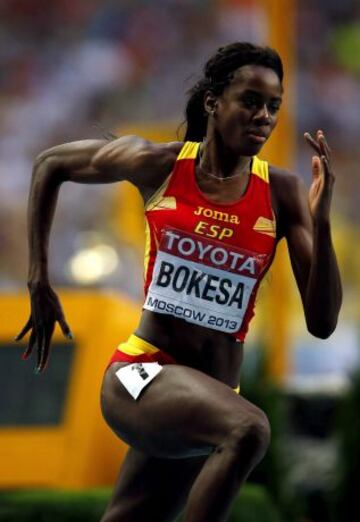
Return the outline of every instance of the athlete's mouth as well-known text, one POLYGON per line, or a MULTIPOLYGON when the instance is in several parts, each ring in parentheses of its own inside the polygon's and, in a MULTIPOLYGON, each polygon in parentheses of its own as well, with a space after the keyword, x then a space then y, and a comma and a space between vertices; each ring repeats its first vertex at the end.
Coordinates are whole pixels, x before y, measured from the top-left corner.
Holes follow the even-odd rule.
POLYGON ((267 139, 268 137, 266 133, 259 130, 251 130, 247 132, 248 137, 253 141, 257 143, 264 143, 267 139))

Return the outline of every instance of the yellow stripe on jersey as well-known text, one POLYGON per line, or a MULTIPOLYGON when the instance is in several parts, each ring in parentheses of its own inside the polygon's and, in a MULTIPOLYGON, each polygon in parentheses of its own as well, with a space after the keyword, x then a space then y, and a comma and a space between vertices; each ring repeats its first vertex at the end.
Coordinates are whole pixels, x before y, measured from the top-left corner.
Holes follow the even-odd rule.
POLYGON ((177 158, 177 161, 185 159, 196 159, 200 145, 202 143, 192 142, 185 142, 177 158))
POLYGON ((275 217, 273 220, 263 217, 260 216, 257 220, 253 228, 255 231, 272 237, 276 237, 276 222, 275 217))
POLYGON ((146 282, 147 271, 150 258, 151 242, 151 234, 149 224, 145 215, 145 239, 144 260, 144 279, 146 282))
POLYGON ((168 210, 175 210, 177 207, 176 202, 176 198, 172 196, 168 197, 162 197, 162 195, 157 199, 150 205, 147 204, 146 209, 146 211, 168 210))
POLYGON ((154 354, 160 350, 154 346, 146 341, 140 338, 133 334, 129 338, 125 343, 122 343, 116 348, 120 351, 126 354, 135 356, 140 355, 145 353, 154 354))
POLYGON ((256 156, 254 156, 253 159, 252 169, 252 173, 256 175, 261 178, 261 179, 267 183, 269 183, 269 175, 268 162, 263 160, 261 160, 256 156))
POLYGON ((171 176, 170 174, 163 183, 149 199, 145 205, 145 212, 149 210, 153 210, 159 203, 163 197, 163 195, 165 192, 168 186, 171 176))

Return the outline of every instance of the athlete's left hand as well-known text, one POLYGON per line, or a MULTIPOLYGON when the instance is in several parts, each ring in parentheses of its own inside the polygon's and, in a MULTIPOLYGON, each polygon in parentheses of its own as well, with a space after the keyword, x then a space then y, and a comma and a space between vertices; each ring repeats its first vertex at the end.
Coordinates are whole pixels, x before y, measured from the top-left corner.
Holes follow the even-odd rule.
POLYGON ((312 183, 309 190, 309 205, 312 218, 316 222, 322 221, 328 222, 330 217, 330 210, 333 188, 335 177, 331 162, 331 151, 324 134, 322 130, 318 130, 314 139, 307 131, 304 135, 306 141, 315 151, 317 155, 312 157, 312 183))

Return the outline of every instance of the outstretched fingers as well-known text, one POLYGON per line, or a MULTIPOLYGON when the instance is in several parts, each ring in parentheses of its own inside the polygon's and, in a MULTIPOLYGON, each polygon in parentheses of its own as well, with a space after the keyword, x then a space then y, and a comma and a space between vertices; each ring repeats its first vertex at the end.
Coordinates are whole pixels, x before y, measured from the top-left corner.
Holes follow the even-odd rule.
POLYGON ((304 135, 305 141, 311 146, 318 156, 313 156, 312 160, 312 164, 313 178, 315 179, 322 175, 325 177, 326 182, 333 182, 335 178, 331 163, 331 149, 322 130, 318 130, 316 134, 316 138, 313 138, 310 133, 306 132, 304 135))
POLYGON ((30 337, 28 345, 22 356, 23 359, 28 359, 36 346, 37 358, 35 369, 35 373, 41 373, 46 367, 50 352, 52 339, 55 328, 56 322, 58 322, 64 335, 72 341, 73 336, 64 316, 60 301, 56 294, 49 285, 29 284, 30 295, 31 299, 31 314, 26 324, 20 332, 15 338, 17 341, 23 338, 26 333, 30 331, 30 337))
POLYGON ((36 339, 37 351, 37 361, 35 371, 36 373, 40 373, 41 364, 42 360, 42 349, 44 338, 44 329, 40 327, 37 331, 36 339))
POLYGON ((330 161, 331 150, 328 144, 324 134, 322 130, 318 130, 316 134, 316 138, 313 138, 309 132, 304 132, 304 137, 306 141, 320 157, 323 155, 330 161))
POLYGON ((335 180, 335 175, 331 165, 330 161, 327 157, 323 156, 321 158, 324 175, 325 181, 325 186, 329 189, 331 189, 333 184, 335 180))
POLYGON ((31 314, 27 322, 21 331, 15 336, 14 340, 17 341, 21 340, 24 336, 32 327, 32 317, 31 314))
POLYGON ((25 351, 23 352, 22 357, 23 360, 27 360, 30 356, 32 353, 34 346, 36 343, 36 334, 34 328, 31 333, 28 345, 25 351))
POLYGON ((46 369, 48 361, 50 350, 50 345, 52 336, 54 331, 55 325, 52 325, 49 330, 45 330, 42 332, 42 336, 39 340, 38 349, 38 355, 36 371, 38 373, 40 373, 46 369))
POLYGON ((306 132, 304 133, 304 137, 307 143, 314 149, 317 154, 321 155, 321 150, 318 142, 312 137, 310 133, 306 132))
POLYGON ((325 137, 325 136, 322 131, 318 131, 317 138, 318 136, 318 141, 321 152, 321 155, 326 157, 325 158, 328 160, 329 163, 330 159, 331 150, 330 148, 325 137))
POLYGON ((66 321, 64 316, 62 312, 61 314, 57 320, 58 320, 60 327, 65 337, 66 337, 70 340, 73 340, 74 338, 69 326, 66 321))
POLYGON ((327 141, 324 133, 322 130, 318 130, 317 132, 317 136, 318 140, 324 144, 327 154, 329 154, 331 153, 331 149, 327 141))

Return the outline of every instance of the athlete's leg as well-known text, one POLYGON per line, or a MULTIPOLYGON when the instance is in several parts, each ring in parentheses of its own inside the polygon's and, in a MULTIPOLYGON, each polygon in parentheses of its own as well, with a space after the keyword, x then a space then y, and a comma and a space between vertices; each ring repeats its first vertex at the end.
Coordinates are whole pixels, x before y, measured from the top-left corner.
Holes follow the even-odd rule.
POLYGON ((203 465, 206 457, 194 457, 186 459, 162 459, 148 456, 130 447, 121 469, 112 497, 101 522, 142 522, 146 520, 161 522, 173 521, 183 509, 193 482, 203 465))
POLYGON ((224 440, 208 458, 192 487, 186 507, 184 522, 224 521, 229 513, 233 501, 250 472, 262 458, 268 445, 269 431, 265 424, 255 426, 244 435, 241 431, 230 434, 224 440))
POLYGON ((148 386, 136 402, 115 376, 116 364, 107 371, 103 387, 102 406, 104 416, 114 431, 128 443, 144 453, 160 458, 180 458, 210 454, 191 491, 186 512, 186 520, 200 522, 210 520, 214 521, 223 521, 240 486, 265 453, 269 440, 270 428, 265 414, 255 406, 236 394, 227 386, 201 372, 188 367, 173 365, 166 366, 148 386))

